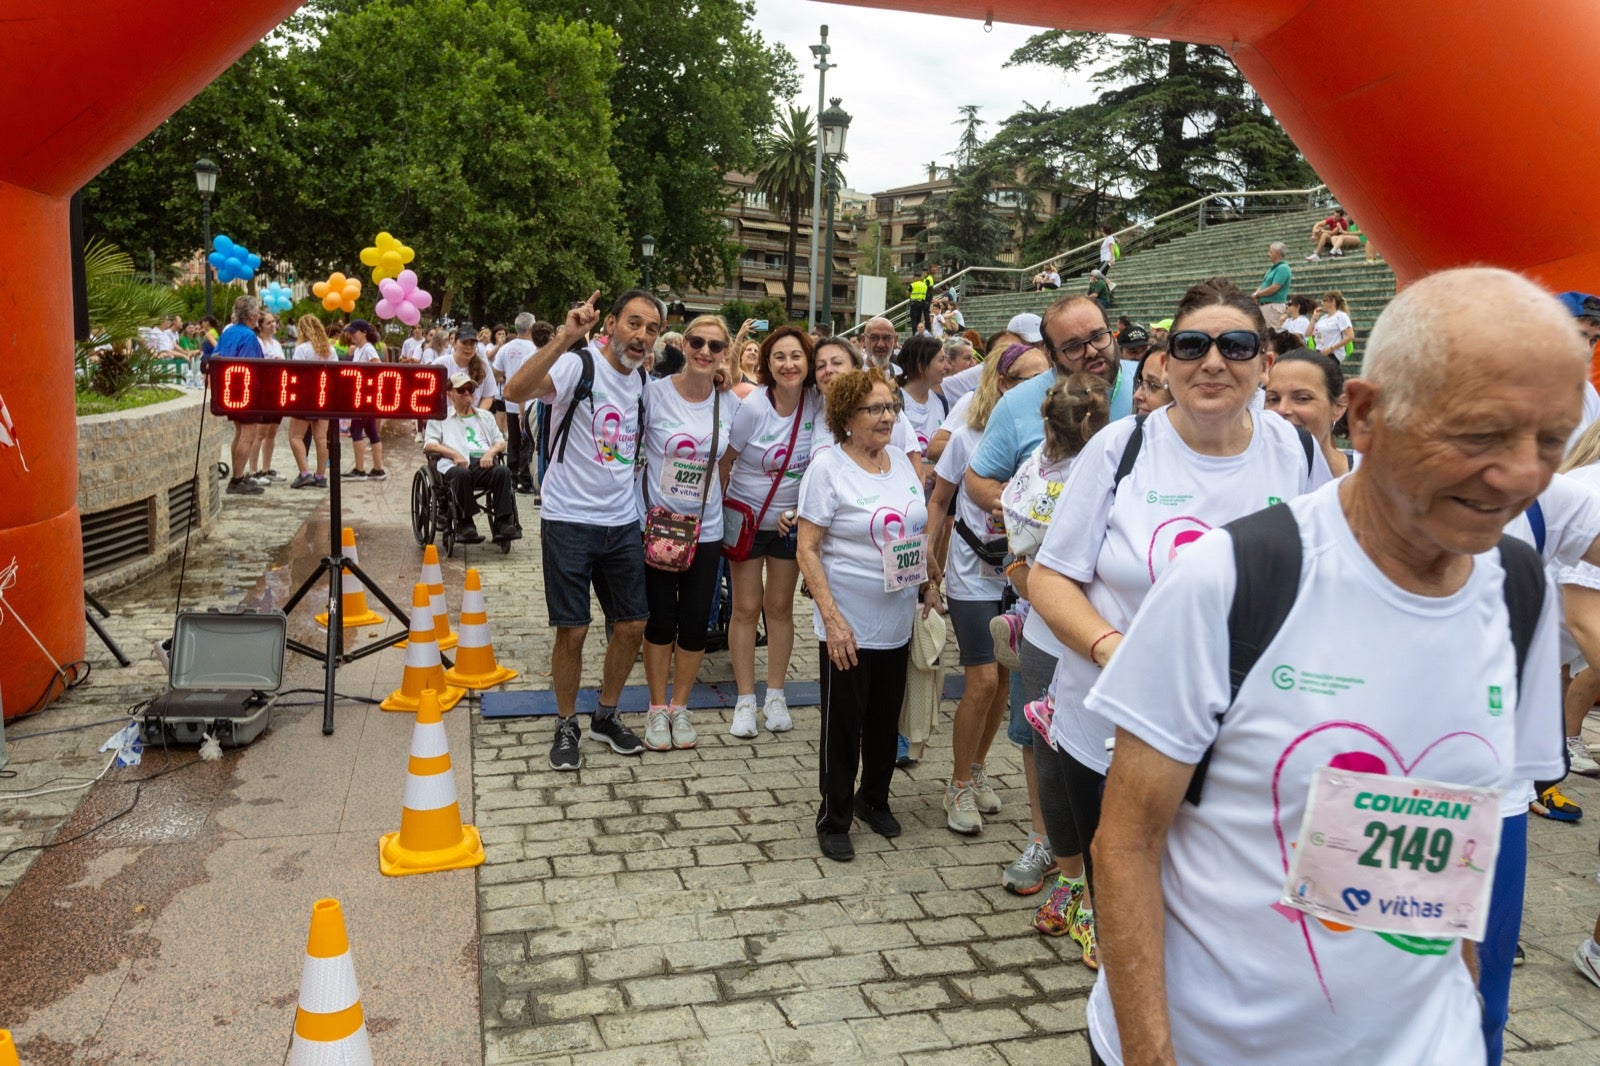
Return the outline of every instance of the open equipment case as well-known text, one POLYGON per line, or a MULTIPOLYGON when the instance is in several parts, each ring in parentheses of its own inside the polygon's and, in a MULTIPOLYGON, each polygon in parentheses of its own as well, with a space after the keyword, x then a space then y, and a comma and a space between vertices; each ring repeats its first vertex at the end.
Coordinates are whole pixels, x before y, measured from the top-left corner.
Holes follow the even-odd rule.
POLYGON ((283 612, 228 612, 213 610, 179 612, 168 650, 169 684, 167 691, 153 700, 142 715, 145 744, 202 743, 207 732, 225 747, 239 747, 254 741, 268 726, 273 694, 282 684, 288 620, 283 612))

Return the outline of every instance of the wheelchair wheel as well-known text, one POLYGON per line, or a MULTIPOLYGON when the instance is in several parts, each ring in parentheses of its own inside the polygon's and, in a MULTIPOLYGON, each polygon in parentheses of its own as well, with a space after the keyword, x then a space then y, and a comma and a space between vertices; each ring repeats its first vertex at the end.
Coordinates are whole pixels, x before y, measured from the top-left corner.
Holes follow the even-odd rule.
POLYGON ((435 534, 434 494, 426 470, 420 469, 414 475, 412 486, 410 507, 412 531, 419 548, 432 542, 435 534))

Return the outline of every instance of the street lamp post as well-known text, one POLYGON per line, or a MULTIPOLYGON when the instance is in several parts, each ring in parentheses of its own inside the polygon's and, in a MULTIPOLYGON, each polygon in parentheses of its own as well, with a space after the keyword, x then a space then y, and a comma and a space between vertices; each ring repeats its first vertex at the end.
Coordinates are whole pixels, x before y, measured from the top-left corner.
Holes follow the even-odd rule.
POLYGON ((846 136, 852 117, 839 107, 840 98, 830 98, 830 107, 819 115, 819 142, 828 161, 827 174, 828 201, 827 206, 823 318, 832 327, 831 301, 832 297, 833 247, 834 234, 833 229, 835 202, 838 190, 837 177, 838 165, 844 154, 846 136))
POLYGON ((645 288, 653 292, 653 286, 651 274, 651 266, 656 248, 655 238, 651 234, 646 234, 641 237, 641 254, 644 272, 645 288))
POLYGON ((202 197, 203 207, 204 242, 201 252, 204 277, 205 303, 205 314, 210 317, 213 313, 212 284, 211 268, 206 258, 212 241, 210 216, 211 198, 215 191, 219 169, 216 164, 206 158, 200 158, 195 165, 195 175, 198 189, 202 197))
MULTIPOLYGON (((813 179, 812 229, 809 266, 808 327, 814 330, 816 322, 817 295, 818 225, 821 213, 821 199, 823 180, 823 138, 819 135, 816 139, 816 148, 813 179)), ((818 105, 819 126, 823 107, 826 72, 834 66, 828 60, 831 50, 828 44, 828 27, 824 24, 820 28, 820 43, 809 46, 812 54, 817 60, 815 67, 819 72, 818 105)))

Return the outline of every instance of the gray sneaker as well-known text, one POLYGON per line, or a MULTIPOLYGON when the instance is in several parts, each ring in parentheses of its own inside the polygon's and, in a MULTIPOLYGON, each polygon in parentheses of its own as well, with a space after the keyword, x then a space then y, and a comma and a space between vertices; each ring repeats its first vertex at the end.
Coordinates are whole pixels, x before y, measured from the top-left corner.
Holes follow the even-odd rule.
POLYGON ((1001 809, 1001 802, 988 778, 983 764, 973 764, 971 768, 970 780, 977 810, 983 814, 990 815, 999 813, 1001 809))
POLYGON ((983 819, 976 806, 974 794, 970 784, 958 786, 952 782, 947 787, 943 803, 943 808, 947 815, 947 825, 952 831, 965 835, 975 835, 983 829, 983 819))
POLYGON ((1040 891, 1050 873, 1055 867, 1055 860, 1047 842, 1041 839, 1032 839, 1017 859, 1004 868, 1002 875, 1002 887, 1013 894, 1030 895, 1040 891))
POLYGON ((667 708, 657 707, 647 711, 646 727, 643 738, 644 746, 653 751, 667 751, 672 749, 672 735, 667 708))
POLYGON ((679 749, 693 749, 697 743, 697 734, 692 723, 690 713, 686 706, 672 706, 669 715, 672 747, 679 749))

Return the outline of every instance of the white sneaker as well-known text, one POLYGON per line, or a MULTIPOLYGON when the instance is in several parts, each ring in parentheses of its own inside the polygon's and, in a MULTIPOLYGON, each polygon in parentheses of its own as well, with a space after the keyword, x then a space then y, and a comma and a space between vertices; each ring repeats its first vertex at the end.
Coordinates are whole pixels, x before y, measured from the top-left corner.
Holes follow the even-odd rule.
POLYGON ((756 737, 759 731, 756 719, 756 706, 753 697, 740 699, 736 704, 730 729, 730 734, 735 737, 743 739, 750 739, 756 737))
POLYGON ((1587 940, 1576 948, 1573 958, 1576 967, 1588 980, 1600 987, 1600 948, 1592 938, 1587 940))
POLYGON ((673 740, 667 708, 652 708, 647 713, 647 721, 643 739, 644 747, 654 751, 667 751, 673 748, 673 740))
POLYGON ((773 694, 768 696, 763 709, 763 713, 767 730, 777 733, 789 731, 793 728, 792 718, 786 704, 786 697, 779 694, 773 694))
POLYGON ((1311 262, 1319 261, 1320 257, 1317 253, 1313 253, 1305 257, 1306 261, 1311 262))
POLYGON ((977 808, 974 794, 970 784, 959 786, 952 782, 947 787, 943 802, 943 808, 947 815, 947 825, 952 831, 965 835, 971 835, 979 833, 983 827, 983 819, 977 808))
POLYGON ((686 749, 695 748, 697 741, 697 735, 692 723, 688 709, 684 706, 675 706, 670 708, 671 745, 678 749, 686 749))
POLYGON ((1001 809, 1001 802, 986 774, 985 768, 980 764, 974 764, 971 768, 971 778, 970 783, 974 798, 976 809, 981 813, 990 815, 999 813, 1001 809))
POLYGON ((1572 772, 1588 776, 1600 776, 1600 765, 1590 754, 1586 745, 1581 737, 1569 737, 1566 741, 1567 749, 1570 759, 1572 772))
POLYGON ((1336 247, 1329 252, 1332 257, 1342 257, 1344 253, 1343 253, 1342 249, 1336 247))

